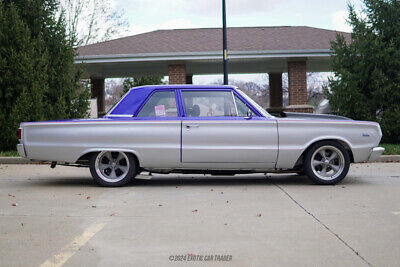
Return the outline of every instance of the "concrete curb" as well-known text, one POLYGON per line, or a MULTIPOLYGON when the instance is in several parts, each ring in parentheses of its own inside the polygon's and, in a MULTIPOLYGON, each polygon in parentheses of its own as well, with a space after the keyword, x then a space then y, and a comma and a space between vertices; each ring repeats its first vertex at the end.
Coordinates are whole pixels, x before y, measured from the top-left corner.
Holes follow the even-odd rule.
POLYGON ((377 159, 376 162, 400 162, 400 155, 381 155, 380 158, 377 159))
MULTIPOLYGON (((29 159, 18 157, 0 157, 0 164, 48 164, 51 162, 38 162, 30 161, 29 159)), ((400 155, 383 155, 375 162, 400 162, 400 155)))

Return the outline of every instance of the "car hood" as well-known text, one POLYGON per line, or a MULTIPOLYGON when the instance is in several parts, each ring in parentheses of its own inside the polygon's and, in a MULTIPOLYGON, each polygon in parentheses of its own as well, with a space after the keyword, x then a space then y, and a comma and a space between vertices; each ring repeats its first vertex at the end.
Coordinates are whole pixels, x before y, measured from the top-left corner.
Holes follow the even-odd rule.
POLYGON ((286 119, 284 118, 293 119, 305 119, 326 120, 353 120, 351 119, 346 117, 334 115, 322 114, 301 113, 290 112, 282 112, 281 115, 280 119, 286 119))

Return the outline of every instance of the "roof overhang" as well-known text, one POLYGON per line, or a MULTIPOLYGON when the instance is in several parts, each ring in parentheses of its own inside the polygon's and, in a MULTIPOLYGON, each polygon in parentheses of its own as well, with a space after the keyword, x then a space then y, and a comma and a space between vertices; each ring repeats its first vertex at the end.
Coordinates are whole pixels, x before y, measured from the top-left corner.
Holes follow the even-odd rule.
MULTIPOLYGON (((75 57, 75 63, 83 66, 87 77, 124 77, 146 75, 168 75, 168 65, 172 64, 185 63, 188 74, 217 74, 222 73, 222 51, 214 51, 212 52, 190 52, 168 53, 130 54, 97 55, 79 56, 75 57)), ((287 72, 287 62, 297 60, 307 60, 307 71, 312 72, 319 72, 330 71, 329 59, 332 54, 331 49, 319 49, 317 50, 288 50, 254 51, 229 51, 228 56, 230 73, 257 73, 280 72, 287 72)))

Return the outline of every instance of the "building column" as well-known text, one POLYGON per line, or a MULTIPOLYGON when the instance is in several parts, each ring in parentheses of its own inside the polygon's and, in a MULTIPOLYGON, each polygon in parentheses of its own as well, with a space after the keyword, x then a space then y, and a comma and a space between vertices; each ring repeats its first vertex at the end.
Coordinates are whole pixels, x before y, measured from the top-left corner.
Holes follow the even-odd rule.
POLYGON ((186 77, 186 84, 193 84, 193 75, 191 74, 187 74, 186 77))
POLYGON ((169 84, 186 84, 186 65, 184 64, 171 64, 169 65, 168 66, 169 80, 169 84))
POLYGON ((273 112, 281 112, 283 109, 283 105, 282 84, 282 73, 269 73, 269 101, 270 103, 268 111, 273 112))
POLYGON ((100 117, 104 115, 105 113, 105 93, 104 78, 90 78, 91 88, 91 98, 96 98, 97 100, 98 117, 100 117))
POLYGON ((288 64, 289 93, 289 106, 287 106, 285 110, 294 112, 298 112, 313 113, 313 107, 307 104, 307 77, 306 60, 297 61, 289 61, 288 64))

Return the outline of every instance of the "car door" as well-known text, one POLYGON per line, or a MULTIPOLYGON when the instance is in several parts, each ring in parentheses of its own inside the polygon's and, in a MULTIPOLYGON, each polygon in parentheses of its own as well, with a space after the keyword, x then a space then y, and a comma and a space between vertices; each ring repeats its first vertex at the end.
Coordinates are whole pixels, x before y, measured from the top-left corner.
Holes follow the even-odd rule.
POLYGON ((273 167, 276 161, 278 148, 277 125, 275 119, 263 117, 243 98, 232 90, 181 90, 181 97, 184 108, 184 116, 182 119, 182 163, 220 163, 221 165, 225 163, 236 163, 238 168, 244 168, 249 163, 258 163, 266 167, 273 167), (247 117, 248 109, 252 112, 251 116, 247 117))
POLYGON ((180 111, 177 104, 178 95, 174 89, 169 90, 155 90, 140 108, 135 116, 135 123, 132 123, 128 133, 131 137, 131 146, 140 156, 140 161, 141 167, 152 168, 175 168, 180 164, 181 134, 181 124, 180 111))

